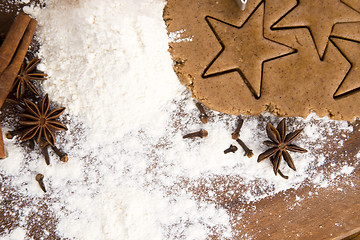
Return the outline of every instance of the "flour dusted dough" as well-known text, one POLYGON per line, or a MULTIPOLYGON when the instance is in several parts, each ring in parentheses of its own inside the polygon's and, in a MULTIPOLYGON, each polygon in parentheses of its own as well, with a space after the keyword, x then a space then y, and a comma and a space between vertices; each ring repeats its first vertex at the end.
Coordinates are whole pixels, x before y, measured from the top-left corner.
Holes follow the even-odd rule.
MULTIPOLYGON (((360 116, 360 92, 351 90, 360 87, 360 71, 356 70, 359 65, 347 50, 351 47, 356 51, 360 52, 360 12, 360 2, 350 0, 342 1, 349 6, 344 5, 346 10, 345 15, 350 16, 347 21, 353 20, 359 22, 335 24, 325 50, 323 60, 320 59, 313 37, 308 28, 270 29, 276 23, 275 28, 287 24, 289 19, 284 18, 284 22, 276 22, 297 5, 297 0, 268 0, 264 2, 258 0, 248 1, 245 11, 240 11, 234 0, 200 0, 192 1, 168 0, 164 13, 164 17, 169 33, 181 31, 181 38, 191 39, 191 41, 178 41, 170 43, 170 51, 175 62, 174 68, 180 79, 192 92, 193 96, 212 109, 230 114, 249 114, 256 115, 266 110, 280 116, 300 116, 305 117, 314 110, 319 116, 327 115, 335 119, 351 120, 356 116, 360 116), (245 70, 239 62, 252 58, 256 51, 243 51, 239 49, 229 52, 225 51, 234 48, 241 47, 236 40, 241 41, 241 37, 252 39, 257 30, 253 28, 244 28, 256 14, 263 14, 263 32, 264 38, 276 42, 276 46, 280 46, 278 54, 274 54, 275 59, 264 62, 256 67, 248 63, 245 70), (259 88, 260 98, 256 98, 249 88, 249 82, 254 89, 259 88), (244 73, 258 75, 247 79, 238 71, 228 71, 238 68, 244 73), (342 93, 348 93, 337 98, 333 97, 342 93), (216 36, 213 31, 223 33, 216 36), (228 32, 230 36, 224 37, 228 32), (296 52, 291 54, 295 48, 296 52), (214 61, 216 56, 220 57, 214 61)), ((300 18, 294 26, 306 25, 309 20, 300 18)), ((319 11, 319 15, 313 17, 322 18, 326 21, 326 16, 319 11)), ((329 7, 325 3, 326 11, 336 11, 329 7)), ((262 54, 264 50, 260 49, 258 54, 262 54)))

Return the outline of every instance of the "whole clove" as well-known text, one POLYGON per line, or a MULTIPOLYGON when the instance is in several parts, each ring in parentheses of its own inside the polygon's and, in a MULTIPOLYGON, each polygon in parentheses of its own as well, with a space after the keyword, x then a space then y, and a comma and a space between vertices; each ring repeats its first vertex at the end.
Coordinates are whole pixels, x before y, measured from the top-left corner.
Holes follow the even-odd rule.
POLYGON ((204 109, 203 105, 201 103, 198 102, 197 101, 196 106, 200 112, 200 117, 199 115, 201 122, 206 123, 208 122, 209 118, 204 109))
POLYGON ((184 140, 186 138, 193 138, 198 137, 203 138, 208 136, 208 132, 207 131, 202 129, 202 130, 195 132, 187 134, 183 136, 184 140))
POLYGON ((225 150, 224 149, 224 154, 231 153, 229 152, 235 153, 238 149, 236 146, 231 144, 229 148, 225 150))
POLYGON ((243 149, 245 151, 244 156, 246 156, 250 158, 253 156, 253 151, 246 146, 244 142, 240 139, 236 139, 236 140, 243 149))
POLYGON ((37 174, 35 180, 36 178, 36 180, 39 184, 41 189, 46 193, 46 189, 43 181, 44 177, 44 175, 42 174, 37 174))
POLYGON ((237 126, 233 133, 232 134, 232 139, 236 140, 237 139, 240 137, 240 131, 242 127, 244 121, 239 115, 237 126))
POLYGON ((68 155, 65 153, 61 151, 55 146, 51 146, 55 153, 60 157, 60 161, 64 162, 68 162, 68 155))

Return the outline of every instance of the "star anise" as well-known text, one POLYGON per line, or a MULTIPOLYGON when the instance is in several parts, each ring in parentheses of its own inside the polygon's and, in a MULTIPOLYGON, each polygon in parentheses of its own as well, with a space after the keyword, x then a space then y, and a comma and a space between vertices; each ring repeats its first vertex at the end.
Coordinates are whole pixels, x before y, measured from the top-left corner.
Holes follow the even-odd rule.
POLYGON ((46 80, 47 75, 43 73, 34 72, 37 66, 40 62, 40 59, 36 58, 32 59, 26 66, 25 62, 23 63, 17 76, 12 87, 12 90, 16 88, 16 96, 18 99, 22 97, 25 92, 26 87, 28 87, 34 94, 39 95, 39 92, 31 81, 32 80, 46 80))
POLYGON ((41 139, 45 139, 53 147, 55 143, 55 136, 54 131, 66 131, 67 127, 55 119, 57 118, 64 112, 65 108, 60 108, 50 111, 49 112, 50 105, 50 101, 47 94, 46 94, 39 106, 28 100, 24 99, 26 113, 18 115, 23 118, 27 120, 20 121, 20 124, 26 127, 25 132, 21 138, 21 141, 25 141, 34 138, 38 144, 41 139))
POLYGON ((296 169, 293 160, 288 151, 304 153, 308 151, 307 150, 292 144, 290 144, 293 140, 299 136, 303 129, 299 129, 293 132, 286 135, 286 122, 284 118, 276 128, 268 122, 266 129, 267 134, 271 141, 264 141, 264 144, 272 148, 264 152, 265 153, 260 154, 257 161, 260 162, 268 158, 272 161, 274 171, 276 176, 278 172, 283 176, 279 169, 280 165, 281 155, 287 163, 290 168, 296 171, 296 169))

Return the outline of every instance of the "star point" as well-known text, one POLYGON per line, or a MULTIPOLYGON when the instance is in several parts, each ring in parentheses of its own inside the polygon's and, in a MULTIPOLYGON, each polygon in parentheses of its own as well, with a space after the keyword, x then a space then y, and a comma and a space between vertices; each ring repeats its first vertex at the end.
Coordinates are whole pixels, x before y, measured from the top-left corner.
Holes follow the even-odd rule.
POLYGON ((360 80, 358 76, 360 76, 360 62, 359 58, 360 54, 360 42, 355 40, 337 37, 331 37, 330 39, 332 43, 336 46, 351 65, 351 67, 342 81, 339 85, 334 94, 334 98, 342 97, 350 94, 355 93, 360 91, 360 80))

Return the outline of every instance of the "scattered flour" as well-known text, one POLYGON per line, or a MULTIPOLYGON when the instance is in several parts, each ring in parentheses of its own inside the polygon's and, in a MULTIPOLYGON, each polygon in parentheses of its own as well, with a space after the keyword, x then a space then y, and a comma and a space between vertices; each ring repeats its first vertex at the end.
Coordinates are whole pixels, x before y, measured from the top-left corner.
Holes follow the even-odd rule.
POLYGON ((17 228, 13 230, 12 229, 11 233, 2 237, 3 240, 22 240, 26 238, 26 229, 18 228, 17 228))
POLYGON ((185 37, 181 36, 186 32, 184 31, 186 30, 182 29, 181 30, 173 32, 172 31, 169 35, 169 41, 172 42, 177 42, 175 43, 184 42, 191 42, 193 39, 193 37, 185 37))
MULTIPOLYGON (((27 207, 19 207, 20 203, 15 204, 11 216, 19 219, 19 228, 13 229, 5 239, 28 235, 28 225, 38 223, 39 219, 31 217, 33 212, 39 213, 40 206, 54 214, 55 221, 43 225, 39 238, 55 235, 62 238, 77 239, 207 239, 211 236, 216 236, 220 239, 232 239, 234 231, 230 214, 215 201, 218 195, 231 198, 236 194, 242 203, 254 202, 292 188, 296 189, 309 180, 314 186, 325 187, 334 183, 341 174, 351 174, 355 167, 343 163, 341 172, 331 174, 319 170, 334 159, 320 153, 332 129, 339 129, 344 135, 354 130, 345 122, 320 119, 313 114, 306 119, 293 118, 289 124, 289 132, 296 126, 305 128, 297 143, 310 151, 305 154, 292 154, 298 171, 291 171, 283 161, 280 169, 290 178, 286 181, 273 173, 270 161, 256 162, 256 156, 267 148, 261 142, 265 140, 265 122, 279 123, 279 119, 266 113, 256 117, 246 116, 240 137, 254 152, 254 157, 250 159, 244 156, 241 148, 234 154, 224 154, 223 150, 236 143, 229 137, 238 118, 210 111, 210 122, 204 126, 200 123, 196 107, 188 92, 181 86, 173 71, 171 58, 167 50, 169 41, 176 41, 184 34, 183 29, 168 37, 162 17, 162 13, 165 2, 161 0, 128 1, 98 0, 48 0, 44 9, 33 6, 23 9, 40 21, 36 36, 41 44, 39 55, 43 61, 41 67, 50 77, 42 86, 55 103, 67 107, 67 115, 62 118, 68 122, 69 131, 58 135, 56 143, 69 154, 69 163, 57 162, 57 157, 51 152, 51 166, 46 166, 38 150, 27 153, 17 140, 4 140, 9 157, 0 163, 0 173, 7 178, 2 182, 19 193, 18 197, 27 207), (210 135, 203 139, 182 139, 182 134, 205 128, 210 135), (37 172, 43 173, 48 192, 44 195, 34 178, 37 172), (202 193, 196 192, 200 187, 209 190, 202 193)), ((299 205, 303 198, 297 197, 296 201, 299 205)), ((245 231, 242 236, 249 239, 245 231)), ((334 138, 334 142, 342 141, 334 138)))
POLYGON ((341 173, 344 174, 348 175, 352 173, 353 172, 355 168, 352 166, 348 166, 346 165, 341 168, 341 173))

